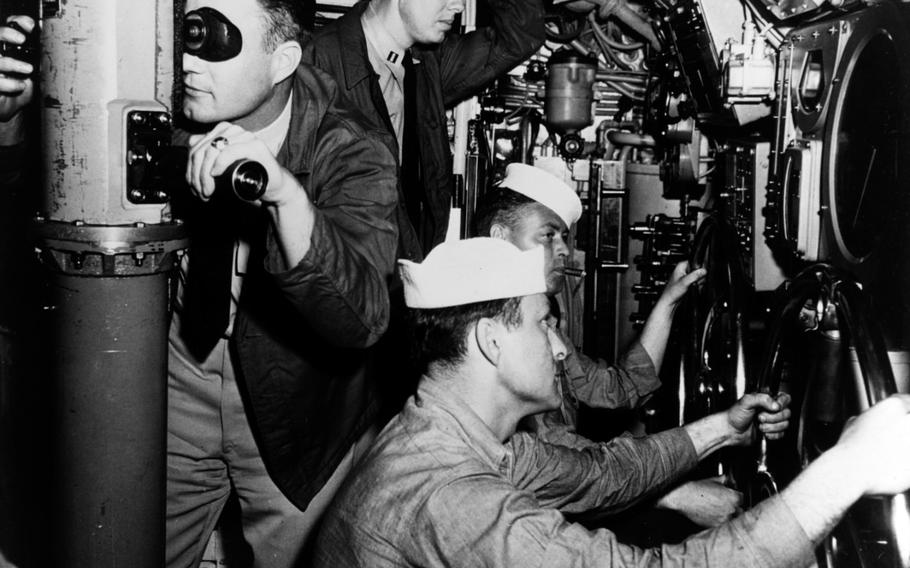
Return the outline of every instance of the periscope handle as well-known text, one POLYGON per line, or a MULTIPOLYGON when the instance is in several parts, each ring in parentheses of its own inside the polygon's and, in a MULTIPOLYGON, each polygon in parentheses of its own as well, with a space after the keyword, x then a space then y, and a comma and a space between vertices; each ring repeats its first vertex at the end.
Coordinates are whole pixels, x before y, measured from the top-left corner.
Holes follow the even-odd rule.
POLYGON ((267 171, 262 164, 253 160, 243 159, 235 162, 224 172, 223 176, 229 183, 236 197, 244 201, 251 202, 260 199, 267 189, 269 181, 267 171))

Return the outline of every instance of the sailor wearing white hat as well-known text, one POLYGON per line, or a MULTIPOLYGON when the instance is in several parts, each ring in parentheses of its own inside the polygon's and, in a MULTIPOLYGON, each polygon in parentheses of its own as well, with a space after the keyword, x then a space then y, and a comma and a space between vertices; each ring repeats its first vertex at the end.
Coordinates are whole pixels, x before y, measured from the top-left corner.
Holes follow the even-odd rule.
POLYGON ((480 356, 472 359, 470 376, 472 384, 471 395, 496 401, 517 393, 523 404, 515 405, 513 419, 554 407, 561 401, 555 363, 565 357, 566 347, 554 329, 555 319, 550 316, 544 276, 544 255, 543 246, 523 251, 501 239, 475 238, 444 242, 433 249, 422 263, 398 260, 406 303, 418 316, 414 341, 422 373, 434 375, 455 364, 467 362, 469 354, 475 351, 480 356), (503 378, 500 385, 488 380, 493 374, 503 378), (424 333, 431 328, 437 329, 432 335, 424 333))
POLYGON ((547 171, 521 163, 508 164, 504 179, 485 196, 476 213, 475 220, 477 227, 476 236, 487 236, 507 240, 522 249, 543 245, 545 252, 545 268, 549 294, 554 295, 562 289, 566 264, 569 253, 569 231, 582 215, 582 204, 576 192, 563 181, 547 171))
POLYGON ((780 437, 788 425, 786 403, 766 395, 747 395, 729 410, 678 429, 643 438, 622 437, 604 445, 589 444, 582 449, 548 442, 535 435, 517 430, 519 421, 530 414, 557 407, 560 402, 555 366, 566 350, 553 328, 543 269, 543 250, 539 247, 524 251, 500 239, 479 238, 443 243, 432 250, 422 264, 399 260, 406 300, 412 312, 413 344, 424 369, 417 391, 384 429, 336 498, 322 524, 314 567, 354 566, 392 568, 411 566, 627 566, 660 556, 670 563, 715 566, 758 564, 781 565, 811 554, 811 546, 783 503, 757 515, 768 528, 759 540, 753 540, 753 517, 670 550, 644 551, 620 544, 608 530, 589 531, 566 520, 563 512, 607 511, 621 508, 662 486, 719 447, 749 442, 753 425, 771 439, 780 437))
MULTIPOLYGON (((689 271, 684 261, 676 267, 648 319, 637 341, 633 342, 614 365, 577 351, 566 336, 561 336, 568 350, 563 363, 565 380, 563 384, 564 402, 559 411, 533 416, 524 424, 539 435, 554 442, 565 443, 575 435, 578 403, 594 408, 634 408, 646 401, 661 384, 658 374, 662 364, 675 309, 689 287, 704 276, 704 269, 689 271)), ((563 290, 570 256, 570 230, 582 215, 582 203, 575 190, 558 177, 538 167, 513 162, 507 166, 503 180, 482 199, 475 217, 476 234, 503 239, 522 249, 544 246, 548 294, 554 298, 563 290)), ((657 504, 662 507, 676 510, 701 526, 713 526, 723 522, 738 511, 742 500, 741 495, 713 478, 687 483, 666 494, 657 504)))
MULTIPOLYGON (((504 239, 523 250, 542 245, 545 251, 545 268, 549 295, 554 296, 563 289, 570 250, 570 230, 582 215, 582 205, 576 191, 556 176, 538 167, 517 163, 507 165, 505 176, 498 186, 486 194, 479 205, 475 218, 476 235, 504 239)), ((704 269, 689 270, 686 262, 677 265, 646 323, 639 340, 657 372, 661 367, 674 312, 689 286, 700 280, 706 274, 704 269)))
POLYGON ((448 241, 435 247, 421 264, 400 259, 399 269, 404 285, 405 300, 408 307, 420 309, 432 309, 547 292, 543 276, 544 260, 543 246, 523 251, 506 241, 488 238, 476 238, 462 241, 448 241))

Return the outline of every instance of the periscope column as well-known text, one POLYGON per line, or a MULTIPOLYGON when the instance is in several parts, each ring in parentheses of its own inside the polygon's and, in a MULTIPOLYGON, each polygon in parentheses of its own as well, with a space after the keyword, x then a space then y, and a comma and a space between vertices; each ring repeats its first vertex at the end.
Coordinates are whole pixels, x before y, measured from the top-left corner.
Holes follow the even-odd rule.
POLYGON ((124 567, 164 566, 164 531, 167 377, 166 373, 169 284, 180 253, 187 243, 183 226, 170 218, 168 205, 173 188, 159 172, 159 158, 170 145, 174 41, 173 0, 43 1, 42 58, 42 157, 45 171, 43 212, 35 222, 41 259, 48 271, 52 292, 52 319, 47 336, 54 395, 52 537, 56 566, 124 567))

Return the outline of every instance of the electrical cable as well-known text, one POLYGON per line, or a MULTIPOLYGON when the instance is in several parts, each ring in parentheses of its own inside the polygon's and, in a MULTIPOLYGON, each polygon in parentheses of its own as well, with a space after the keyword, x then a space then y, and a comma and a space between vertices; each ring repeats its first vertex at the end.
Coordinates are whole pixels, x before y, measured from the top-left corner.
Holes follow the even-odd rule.
MULTIPOLYGON (((627 43, 612 38, 610 33, 605 32, 602 37, 607 44, 608 45, 613 48, 622 51, 633 51, 643 49, 646 43, 639 41, 635 41, 627 43)), ((615 27, 612 22, 607 22, 607 25, 612 31, 615 27)), ((592 30, 594 26, 601 27, 595 22, 591 22, 592 30)))
POLYGON ((603 31, 597 23, 594 12, 590 12, 587 17, 588 23, 593 32, 593 37, 596 43, 607 58, 615 64, 619 68, 628 70, 632 67, 621 60, 613 51, 606 41, 606 37, 603 31))

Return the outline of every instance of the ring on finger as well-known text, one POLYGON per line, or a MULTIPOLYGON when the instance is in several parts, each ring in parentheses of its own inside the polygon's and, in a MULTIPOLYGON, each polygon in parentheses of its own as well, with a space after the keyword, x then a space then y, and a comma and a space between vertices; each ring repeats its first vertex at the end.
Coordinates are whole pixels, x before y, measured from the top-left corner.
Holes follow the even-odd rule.
POLYGON ((211 141, 210 145, 214 148, 218 150, 222 149, 229 144, 228 139, 222 136, 218 136, 211 141))

